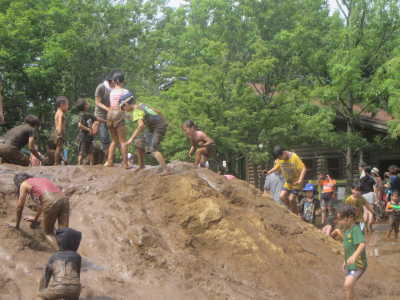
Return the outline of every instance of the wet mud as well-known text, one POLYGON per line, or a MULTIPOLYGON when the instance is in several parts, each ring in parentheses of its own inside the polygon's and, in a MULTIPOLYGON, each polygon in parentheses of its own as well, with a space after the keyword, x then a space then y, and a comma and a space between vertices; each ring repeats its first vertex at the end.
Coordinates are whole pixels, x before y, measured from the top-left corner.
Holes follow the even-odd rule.
MULTIPOLYGON (((236 179, 230 181, 208 170, 196 169, 186 163, 172 163, 173 175, 160 176, 156 167, 136 173, 118 168, 68 166, 64 167, 38 167, 27 169, 10 165, 0 165, 0 300, 34 299, 40 276, 51 252, 40 228, 33 230, 24 222, 20 232, 5 225, 15 222, 15 198, 12 178, 16 171, 28 171, 33 174, 51 178, 70 196, 71 210, 70 226, 83 232, 83 238, 79 252, 83 258, 81 279, 83 286, 81 299, 111 300, 128 299, 220 300, 307 299, 342 299, 343 273, 342 269, 342 245, 326 237, 311 225, 307 224, 268 198, 261 197, 260 192, 247 183, 236 179)), ((379 228, 369 242, 369 268, 357 288, 363 299, 400 299, 400 287, 397 283, 399 271, 399 242, 383 240, 383 228, 379 228)), ((33 214, 27 207, 24 211, 25 216, 33 214)))

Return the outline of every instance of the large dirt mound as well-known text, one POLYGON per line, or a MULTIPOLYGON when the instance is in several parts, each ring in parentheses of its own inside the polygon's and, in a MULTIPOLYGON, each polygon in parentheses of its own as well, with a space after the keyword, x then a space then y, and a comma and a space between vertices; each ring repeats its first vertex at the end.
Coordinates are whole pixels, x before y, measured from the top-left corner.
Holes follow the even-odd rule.
MULTIPOLYGON (((138 174, 117 168, 93 167, 42 167, 29 169, 32 174, 50 177, 71 195, 71 226, 84 232, 80 252, 84 258, 82 280, 84 286, 81 299, 186 299, 205 299, 209 300, 236 299, 342 299, 341 285, 343 280, 341 245, 323 236, 320 232, 269 199, 260 197, 258 191, 245 182, 238 180, 229 181, 209 170, 195 169, 185 163, 176 163, 172 165, 175 174, 168 176, 159 176, 155 168, 144 171, 138 174)), ((0 225, 0 300, 34 299, 38 279, 48 258, 51 254, 40 229, 32 230, 24 223, 21 231, 0 225)), ((363 298, 378 299, 399 299, 400 289, 394 283, 399 270, 394 268, 387 270, 372 258, 369 270, 358 287, 363 298)), ((3 164, 0 168, 0 220, 2 224, 15 221, 15 197, 13 193, 12 179, 15 172, 28 169, 3 164)), ((31 212, 26 208, 25 215, 31 212)))

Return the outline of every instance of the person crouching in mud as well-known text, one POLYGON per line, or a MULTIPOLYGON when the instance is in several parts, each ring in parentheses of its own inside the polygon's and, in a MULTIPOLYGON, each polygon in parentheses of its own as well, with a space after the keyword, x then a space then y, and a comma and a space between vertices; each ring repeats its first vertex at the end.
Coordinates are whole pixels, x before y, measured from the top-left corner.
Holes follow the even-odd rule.
POLYGON ((43 178, 35 177, 26 173, 19 173, 14 176, 14 183, 16 187, 16 192, 18 197, 17 210, 16 229, 19 229, 23 211, 28 194, 35 200, 39 202, 39 206, 36 216, 25 218, 26 221, 31 223, 31 228, 36 228, 39 224, 39 217, 43 212, 43 226, 46 237, 54 248, 57 246, 54 236, 54 232, 55 222, 58 221, 58 228, 64 228, 69 226, 69 210, 70 212, 69 200, 59 188, 47 178, 43 178))
POLYGON ((133 112, 132 116, 133 122, 137 123, 137 127, 130 138, 125 144, 128 145, 135 141, 136 148, 139 167, 136 171, 139 171, 145 168, 144 159, 145 153, 151 153, 158 162, 162 170, 162 175, 168 175, 170 172, 167 167, 164 157, 160 151, 160 144, 164 137, 168 128, 168 124, 166 120, 159 110, 153 108, 143 103, 136 103, 136 99, 133 99, 133 112))
POLYGON ((3 138, 0 138, 0 159, 2 162, 15 164, 24 166, 28 166, 30 162, 29 156, 24 155, 21 151, 22 148, 27 145, 32 154, 41 162, 45 160, 45 157, 38 152, 36 148, 36 142, 38 134, 38 128, 40 123, 39 119, 35 116, 31 115, 27 115, 24 120, 24 124, 15 127, 9 130, 3 138))
POLYGON ((51 256, 47 264, 43 275, 40 281, 38 298, 48 300, 59 299, 78 300, 81 292, 80 276, 81 266, 81 256, 77 253, 81 240, 82 236, 81 232, 75 230, 70 228, 65 228, 56 230, 56 238, 59 250, 51 256))
POLYGON ((346 205, 339 211, 339 224, 344 228, 343 243, 345 255, 345 259, 343 265, 343 269, 345 273, 344 289, 346 298, 346 300, 351 300, 355 299, 354 289, 356 284, 365 272, 367 268, 366 246, 364 233, 362 232, 360 227, 356 222, 356 208, 346 205))
POLYGON ((192 145, 188 154, 190 158, 194 152, 195 154, 195 161, 194 163, 196 167, 204 167, 209 158, 214 156, 216 151, 216 145, 213 139, 203 132, 204 131, 199 130, 195 123, 191 120, 188 120, 183 123, 182 128, 185 133, 190 140, 192 145))

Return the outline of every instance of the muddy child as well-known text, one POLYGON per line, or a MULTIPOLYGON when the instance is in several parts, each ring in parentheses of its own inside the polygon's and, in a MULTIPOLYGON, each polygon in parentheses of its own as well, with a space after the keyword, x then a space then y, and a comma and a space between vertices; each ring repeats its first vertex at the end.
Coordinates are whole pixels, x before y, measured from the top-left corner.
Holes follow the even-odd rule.
POLYGON ((204 167, 207 161, 215 155, 216 149, 216 145, 213 139, 208 136, 207 134, 200 130, 198 128, 194 122, 190 120, 188 120, 183 123, 182 128, 185 133, 190 140, 192 145, 188 154, 190 158, 195 153, 195 160, 194 164, 198 167, 204 167))
POLYGON ((355 210, 356 215, 355 218, 356 223, 360 226, 361 230, 364 232, 366 228, 364 223, 363 220, 363 211, 364 207, 366 209, 373 214, 374 213, 373 208, 362 195, 361 188, 362 187, 358 184, 354 184, 352 188, 352 195, 347 198, 346 199, 344 203, 345 204, 353 207, 355 210))
POLYGON ((58 228, 64 228, 69 226, 69 213, 70 211, 69 200, 60 189, 60 188, 48 179, 46 178, 35 177, 26 173, 19 173, 14 176, 14 182, 18 199, 17 204, 17 215, 15 228, 19 230, 23 211, 27 197, 31 196, 34 201, 38 203, 38 210, 35 216, 25 218, 26 221, 31 223, 31 228, 36 228, 39 224, 39 217, 43 212, 43 226, 46 237, 53 247, 56 247, 56 242, 54 236, 54 229, 56 221, 58 221, 58 228))
POLYGON ((366 245, 364 235, 356 221, 357 217, 355 208, 351 206, 346 205, 339 211, 339 222, 344 229, 343 242, 345 256, 344 258, 343 269, 345 273, 344 289, 345 295, 347 300, 351 300, 355 299, 355 294, 354 289, 356 284, 365 272, 367 268, 366 245))
POLYGON ((89 104, 83 99, 78 99, 77 105, 77 110, 79 111, 80 119, 78 123, 79 132, 77 140, 79 145, 78 150, 78 164, 81 165, 84 159, 87 158, 91 167, 94 163, 94 147, 93 142, 95 134, 96 135, 99 123, 95 117, 95 116, 89 113, 89 104))
POLYGON ((81 292, 80 276, 81 266, 81 257, 77 252, 81 241, 82 233, 70 228, 63 228, 56 231, 56 238, 59 250, 51 256, 47 264, 43 275, 40 281, 38 297, 45 300, 56 299, 78 300, 81 292))
POLYGON ((0 159, 2 162, 16 164, 26 166, 30 164, 29 156, 24 155, 21 151, 22 148, 27 145, 30 151, 37 159, 41 161, 45 160, 44 156, 43 156, 37 151, 36 144, 37 139, 38 135, 39 119, 35 116, 29 115, 25 117, 24 124, 15 127, 8 131, 4 137, 0 139, 0 159))
POLYGON ((389 230, 386 235, 386 238, 390 238, 392 232, 394 232, 395 238, 395 239, 399 239, 398 238, 400 223, 400 210, 399 193, 396 191, 391 194, 391 199, 387 204, 385 211, 389 216, 390 229, 389 230))
POLYGON ((162 170, 162 175, 167 175, 169 172, 164 157, 160 151, 160 145, 166 133, 168 126, 168 124, 166 120, 159 110, 153 108, 143 103, 136 103, 136 100, 133 105, 133 111, 132 120, 138 125, 130 138, 127 142, 128 145, 135 141, 136 151, 139 167, 136 171, 139 171, 145 168, 144 161, 144 155, 149 152, 158 162, 162 170))
POLYGON ((65 114, 69 109, 69 101, 67 97, 63 96, 56 97, 56 103, 57 109, 54 120, 55 120, 55 128, 52 139, 55 146, 54 159, 54 164, 58 166, 61 162, 63 153, 63 147, 65 139, 66 122, 65 121, 65 114))
POLYGON ((112 167, 114 163, 114 156, 116 147, 120 146, 121 154, 124 168, 129 168, 127 156, 126 136, 125 115, 125 111, 129 108, 127 103, 122 103, 121 100, 122 97, 128 95, 132 95, 128 90, 124 88, 125 84, 125 80, 124 76, 122 72, 114 72, 112 77, 112 81, 115 85, 110 94, 110 107, 108 108, 107 119, 107 123, 109 131, 111 135, 112 140, 108 150, 108 154, 107 161, 104 165, 108 167, 112 167))

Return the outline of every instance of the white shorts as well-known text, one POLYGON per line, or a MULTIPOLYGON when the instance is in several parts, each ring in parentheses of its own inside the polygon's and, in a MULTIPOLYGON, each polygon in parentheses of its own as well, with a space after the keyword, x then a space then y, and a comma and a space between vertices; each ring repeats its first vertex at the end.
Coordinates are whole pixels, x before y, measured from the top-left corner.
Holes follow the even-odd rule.
POLYGON ((375 203, 376 196, 374 192, 368 192, 370 193, 363 194, 363 196, 367 201, 368 203, 372 205, 373 204, 375 203))

